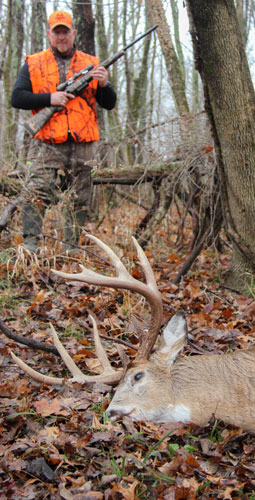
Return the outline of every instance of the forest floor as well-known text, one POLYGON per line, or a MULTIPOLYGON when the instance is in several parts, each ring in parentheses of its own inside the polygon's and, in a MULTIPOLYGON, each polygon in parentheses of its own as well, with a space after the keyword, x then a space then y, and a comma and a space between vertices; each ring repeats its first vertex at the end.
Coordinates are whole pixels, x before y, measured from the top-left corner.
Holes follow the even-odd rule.
MULTIPOLYGON (((54 355, 34 351, 0 334, 0 499, 45 499, 107 500, 160 499, 165 500, 198 499, 255 500, 255 436, 213 418, 206 427, 180 423, 157 425, 147 421, 133 422, 127 417, 114 423, 107 419, 105 412, 110 400, 111 388, 102 384, 51 386, 33 381, 12 362, 10 354, 11 349, 32 367, 45 374, 56 375, 67 374, 62 361, 54 355)), ((88 311, 92 312, 97 316, 100 333, 111 338, 105 345, 114 366, 121 366, 113 338, 119 338, 130 343, 136 341, 135 328, 139 322, 145 324, 151 316, 143 299, 128 292, 96 287, 75 281, 66 281, 55 276, 50 269, 55 267, 70 272, 78 272, 80 263, 104 273, 111 273, 111 267, 99 257, 99 250, 82 237, 81 246, 85 246, 92 252, 78 251, 68 257, 61 252, 61 245, 48 239, 36 257, 21 249, 18 228, 20 221, 17 213, 11 232, 5 230, 1 235, 1 251, 0 255, 1 317, 10 329, 23 336, 50 343, 49 323, 52 322, 62 342, 82 370, 97 373, 100 368, 95 356, 88 311)), ((224 275, 231 265, 228 245, 224 246, 224 253, 219 253, 213 249, 202 251, 189 272, 178 286, 172 284, 174 279, 189 254, 190 228, 186 228, 182 249, 175 250, 179 218, 174 213, 161 224, 146 250, 163 299, 165 324, 176 309, 185 311, 189 327, 188 341, 184 354, 222 353, 237 348, 245 348, 255 343, 254 319, 255 309, 255 290, 247 290, 247 296, 242 296, 224 287, 224 275)), ((142 279, 142 274, 129 238, 139 217, 140 208, 123 202, 121 208, 112 208, 98 229, 95 223, 89 223, 87 229, 112 247, 135 276, 142 279)), ((46 232, 54 222, 53 214, 46 232)), ((127 347, 127 353, 133 355, 132 349, 127 347)))

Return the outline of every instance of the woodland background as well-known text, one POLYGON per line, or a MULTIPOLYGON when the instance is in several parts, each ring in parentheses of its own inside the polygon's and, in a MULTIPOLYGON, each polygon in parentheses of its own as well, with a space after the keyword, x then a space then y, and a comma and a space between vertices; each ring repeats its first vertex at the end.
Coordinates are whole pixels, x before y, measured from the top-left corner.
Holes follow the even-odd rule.
POLYGON ((253 0, 188 0, 185 5, 175 0, 129 0, 62 2, 10 0, 0 2, 1 25, 0 94, 1 117, 0 144, 2 155, 0 178, 0 243, 1 328, 0 345, 0 498, 51 499, 154 499, 214 498, 251 500, 255 498, 254 436, 212 419, 206 428, 180 424, 159 426, 146 422, 133 423, 128 419, 112 424, 105 416, 111 389, 106 386, 50 388, 31 381, 10 361, 10 350, 14 351, 35 368, 45 373, 65 373, 62 363, 52 354, 34 352, 10 336, 16 335, 49 343, 49 321, 53 323, 66 347, 84 371, 97 372, 100 368, 95 357, 88 312, 96 313, 101 334, 106 337, 110 358, 116 367, 120 362, 113 339, 128 342, 127 353, 132 356, 132 348, 149 318, 146 304, 129 293, 105 290, 75 282, 66 283, 54 277, 50 270, 55 267, 70 272, 77 272, 79 262, 106 273, 111 272, 101 254, 86 241, 85 231, 74 254, 66 255, 62 250, 61 210, 52 206, 48 211, 43 230, 44 238, 37 255, 24 250, 20 233, 23 177, 28 140, 22 124, 30 114, 11 109, 10 96, 13 84, 26 55, 46 47, 46 22, 48 14, 59 7, 72 12, 78 32, 77 47, 98 56, 101 61, 116 52, 151 26, 158 23, 158 30, 136 45, 110 69, 110 79, 118 94, 117 107, 111 112, 99 111, 101 138, 98 151, 98 166, 94 173, 94 218, 84 228, 113 247, 136 277, 143 279, 129 237, 134 234, 145 249, 154 270, 163 299, 166 322, 175 310, 185 309, 189 325, 189 336, 185 354, 221 352, 254 344, 254 227, 255 223, 254 138, 254 23, 255 6, 253 0), (190 24, 183 30, 181 14, 184 10, 190 24))

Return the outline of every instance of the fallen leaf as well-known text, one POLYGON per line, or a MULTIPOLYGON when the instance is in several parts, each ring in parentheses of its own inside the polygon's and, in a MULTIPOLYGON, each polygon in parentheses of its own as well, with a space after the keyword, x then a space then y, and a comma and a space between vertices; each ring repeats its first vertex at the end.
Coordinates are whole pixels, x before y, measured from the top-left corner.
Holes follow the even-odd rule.
POLYGON ((135 491, 136 487, 139 483, 139 481, 134 479, 131 485, 132 486, 123 485, 123 481, 121 485, 121 483, 112 483, 114 484, 112 489, 111 492, 113 493, 117 492, 122 494, 124 499, 127 500, 134 500, 135 496, 135 491))
POLYGON ((64 415, 66 416, 70 414, 70 412, 62 408, 61 402, 59 398, 55 398, 50 401, 45 398, 42 398, 41 400, 33 402, 33 405, 38 413, 43 416, 45 417, 53 414, 58 415, 64 415))

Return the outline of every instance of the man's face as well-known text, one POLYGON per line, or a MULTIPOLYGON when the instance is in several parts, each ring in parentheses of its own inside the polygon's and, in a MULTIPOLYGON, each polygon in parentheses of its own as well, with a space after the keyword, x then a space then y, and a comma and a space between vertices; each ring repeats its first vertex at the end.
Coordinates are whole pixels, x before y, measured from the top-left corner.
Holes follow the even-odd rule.
POLYGON ((52 30, 50 29, 47 30, 47 33, 50 43, 52 47, 57 49, 60 53, 64 54, 69 52, 73 47, 76 34, 76 30, 72 29, 74 28, 69 29, 65 26, 59 25, 52 30))

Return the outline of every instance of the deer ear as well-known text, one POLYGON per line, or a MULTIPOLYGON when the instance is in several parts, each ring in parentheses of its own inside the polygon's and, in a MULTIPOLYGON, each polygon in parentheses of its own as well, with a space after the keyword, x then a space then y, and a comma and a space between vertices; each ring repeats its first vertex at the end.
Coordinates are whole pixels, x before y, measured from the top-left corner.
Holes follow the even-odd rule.
POLYGON ((186 341, 187 333, 187 323, 183 312, 178 312, 171 318, 163 332, 159 347, 157 352, 164 355, 167 355, 168 365, 172 365, 181 349, 182 349, 186 341))

